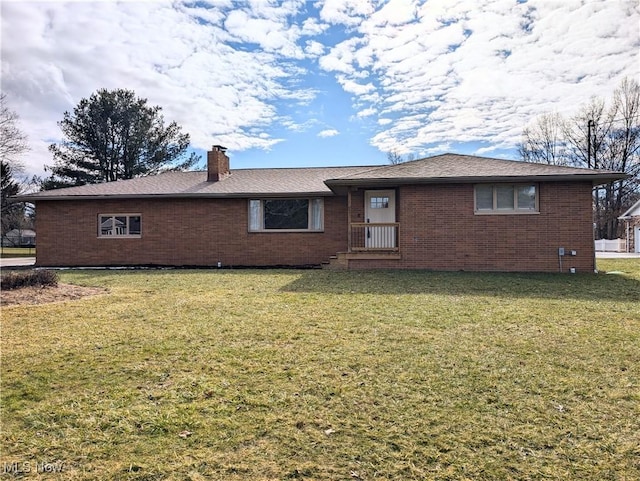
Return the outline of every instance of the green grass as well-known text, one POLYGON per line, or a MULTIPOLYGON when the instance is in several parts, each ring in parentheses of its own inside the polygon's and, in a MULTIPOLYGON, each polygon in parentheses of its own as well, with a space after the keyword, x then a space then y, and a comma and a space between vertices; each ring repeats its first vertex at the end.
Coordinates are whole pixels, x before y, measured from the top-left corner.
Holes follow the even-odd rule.
POLYGON ((0 258, 28 257, 35 257, 36 253, 36 247, 31 248, 15 247, 0 247, 0 258))
POLYGON ((239 271, 63 271, 60 281, 108 288, 110 293, 77 301, 38 306, 2 308, 2 429, 0 445, 1 462, 62 463, 63 473, 46 475, 46 479, 129 480, 284 480, 288 479, 349 480, 475 480, 479 479, 640 480, 640 262, 636 260, 601 260, 597 267, 615 274, 576 275, 440 273, 419 272, 239 271))

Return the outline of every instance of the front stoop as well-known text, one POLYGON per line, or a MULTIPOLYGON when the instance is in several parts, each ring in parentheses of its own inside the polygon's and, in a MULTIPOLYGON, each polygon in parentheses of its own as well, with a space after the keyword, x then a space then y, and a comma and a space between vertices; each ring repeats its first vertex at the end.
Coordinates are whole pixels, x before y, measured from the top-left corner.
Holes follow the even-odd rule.
POLYGON ((328 263, 323 263, 322 268, 330 270, 348 270, 348 261, 345 256, 348 253, 340 252, 335 255, 330 257, 328 263))
POLYGON ((328 262, 322 265, 323 269, 338 270, 348 270, 350 260, 398 260, 402 258, 399 252, 394 251, 392 252, 338 252, 335 256, 331 256, 328 262))

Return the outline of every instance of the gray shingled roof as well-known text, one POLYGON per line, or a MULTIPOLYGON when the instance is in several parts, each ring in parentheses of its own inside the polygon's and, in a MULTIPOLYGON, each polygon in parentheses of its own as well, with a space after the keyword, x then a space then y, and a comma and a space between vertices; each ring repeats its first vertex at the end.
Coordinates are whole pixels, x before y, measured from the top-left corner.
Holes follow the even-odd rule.
POLYGON ((339 192, 349 185, 373 186, 395 185, 412 183, 523 181, 548 181, 571 180, 589 181, 596 184, 624 178, 624 173, 547 165, 454 154, 446 154, 394 165, 342 167, 253 169, 232 170, 231 175, 217 182, 207 182, 207 173, 202 171, 190 172, 172 172, 128 180, 60 189, 19 196, 17 200, 27 201, 46 200, 63 200, 112 197, 129 198, 150 197, 225 197, 317 195, 321 196, 339 192))
POLYGON ((428 158, 392 165, 383 166, 333 179, 328 179, 327 183, 330 187, 345 185, 364 184, 373 185, 407 183, 474 182, 491 181, 585 180, 597 183, 624 178, 624 174, 614 172, 580 168, 548 165, 456 154, 444 154, 428 158))
POLYGON ((58 189, 20 196, 18 200, 47 200, 52 199, 61 200, 66 199, 116 197, 124 198, 149 197, 228 197, 306 195, 332 195, 331 191, 324 182, 327 178, 340 177, 371 168, 362 166, 356 167, 289 168, 269 169, 240 169, 231 171, 231 175, 217 182, 207 182, 207 171, 172 172, 109 183, 94 184, 58 189))

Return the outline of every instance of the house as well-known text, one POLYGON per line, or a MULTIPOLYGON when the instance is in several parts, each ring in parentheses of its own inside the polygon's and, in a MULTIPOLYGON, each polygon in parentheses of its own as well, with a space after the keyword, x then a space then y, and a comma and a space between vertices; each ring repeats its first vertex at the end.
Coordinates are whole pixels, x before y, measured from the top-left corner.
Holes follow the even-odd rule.
POLYGON ((30 229, 12 229, 5 234, 2 239, 2 247, 34 247, 35 245, 36 234, 34 230, 30 229))
POLYGON ((24 195, 17 199, 36 204, 38 241, 37 266, 117 266, 128 265, 195 266, 328 266, 349 269, 371 268, 494 271, 593 272, 595 267, 592 220, 592 186, 625 177, 621 173, 519 162, 463 155, 447 154, 394 165, 304 168, 231 169, 224 147, 216 146, 208 153, 207 171, 173 172, 110 183, 79 186, 24 195))
POLYGON ((640 200, 619 217, 620 220, 624 220, 626 225, 626 248, 627 252, 631 252, 640 253, 640 200))

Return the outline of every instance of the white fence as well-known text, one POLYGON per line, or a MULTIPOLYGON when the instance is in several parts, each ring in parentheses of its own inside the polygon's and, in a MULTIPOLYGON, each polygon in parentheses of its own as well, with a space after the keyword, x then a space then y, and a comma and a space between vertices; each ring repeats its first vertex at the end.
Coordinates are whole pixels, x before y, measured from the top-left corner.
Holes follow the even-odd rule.
POLYGON ((619 238, 617 239, 603 239, 595 240, 595 250, 602 252, 626 252, 626 243, 625 239, 619 238))

